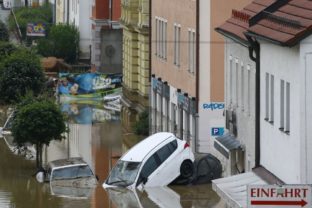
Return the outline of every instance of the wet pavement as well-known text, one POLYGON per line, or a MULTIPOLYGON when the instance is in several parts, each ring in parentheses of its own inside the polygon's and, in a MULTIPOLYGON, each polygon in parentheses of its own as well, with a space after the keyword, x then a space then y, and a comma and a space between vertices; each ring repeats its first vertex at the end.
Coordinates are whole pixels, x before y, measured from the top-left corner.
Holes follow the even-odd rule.
MULTIPOLYGON (((223 203, 212 189, 210 184, 205 185, 187 186, 176 186, 153 188, 149 188, 142 192, 138 190, 134 192, 126 189, 112 189, 107 191, 102 188, 102 184, 108 175, 111 168, 115 164, 119 157, 142 138, 130 133, 124 132, 121 123, 120 113, 104 109, 103 103, 87 103, 68 103, 61 106, 63 112, 64 112, 70 117, 68 125, 70 131, 67 139, 60 142, 53 142, 43 150, 43 160, 45 164, 49 161, 71 157, 82 157, 90 166, 94 172, 99 178, 99 183, 97 187, 93 189, 75 191, 77 190, 68 189, 56 190, 47 183, 41 184, 36 181, 33 175, 35 171, 35 160, 27 159, 22 155, 17 155, 9 149, 10 143, 0 138, 0 207, 3 208, 40 208, 44 207, 85 208, 134 208, 138 207, 151 208, 155 207, 166 208, 205 208, 209 207, 214 208, 220 208, 225 207, 223 203)), ((5 121, 5 109, 0 111, 0 127, 5 121)))

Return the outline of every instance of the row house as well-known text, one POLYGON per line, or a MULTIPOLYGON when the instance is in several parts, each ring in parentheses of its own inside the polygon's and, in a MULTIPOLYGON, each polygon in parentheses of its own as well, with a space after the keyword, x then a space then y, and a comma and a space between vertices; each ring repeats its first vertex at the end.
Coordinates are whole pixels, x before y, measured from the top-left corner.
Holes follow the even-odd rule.
POLYGON ((215 145, 218 150, 228 153, 230 156, 224 166, 234 166, 230 157, 240 151, 244 157, 238 158, 238 163, 242 163, 246 172, 229 172, 237 175, 213 181, 213 187, 222 198, 232 207, 245 207, 247 202, 246 186, 251 183, 266 184, 312 184, 312 165, 308 162, 312 157, 312 143, 309 138, 312 125, 311 110, 307 107, 312 104, 312 85, 310 80, 311 76, 312 50, 310 28, 312 24, 312 2, 308 0, 255 0, 241 11, 233 10, 232 17, 216 29, 227 39, 226 49, 228 53, 224 61, 229 64, 225 67, 226 74, 230 79, 227 84, 237 85, 226 89, 226 95, 227 120, 229 128, 229 134, 216 139, 215 145), (244 113, 249 114, 247 109, 248 103, 253 105, 254 110, 250 112, 253 122, 246 123, 248 119, 239 119, 244 113), (246 131, 251 131, 249 137, 244 138, 246 131), (250 69, 246 68, 241 62, 248 64, 250 69), (239 67, 235 64, 237 58, 239 67), (249 81, 249 71, 251 76, 249 81), (247 94, 251 90, 252 94, 247 94))
POLYGON ((80 53, 79 57, 82 62, 95 64, 98 71, 109 73, 121 72, 122 68, 122 46, 121 42, 122 38, 122 32, 121 27, 118 21, 121 15, 120 0, 94 0, 90 1, 70 0, 57 0, 55 10, 56 15, 55 17, 57 25, 59 23, 73 24, 78 28, 80 35, 80 53))
POLYGON ((230 11, 234 8, 238 9, 250 1, 246 0, 234 1, 212 1, 200 0, 194 1, 190 0, 176 1, 165 1, 161 0, 152 2, 151 25, 152 23, 151 40, 151 120, 151 127, 152 133, 160 131, 169 131, 174 133, 180 138, 189 141, 194 151, 202 153, 212 153, 216 152, 213 146, 215 137, 224 133, 224 70, 224 58, 225 49, 221 47, 224 43, 221 37, 213 29, 228 18, 230 11))
POLYGON ((119 21, 121 17, 121 0, 92 0, 91 26, 91 40, 91 63, 95 64, 95 65, 99 71, 107 73, 122 73, 122 27, 119 21))
POLYGON ((123 27, 123 94, 122 100, 123 106, 121 111, 123 125, 126 129, 130 130, 133 123, 138 119, 138 115, 143 112, 148 110, 149 103, 150 75, 150 49, 149 45, 150 41, 149 38, 150 29, 149 25, 150 4, 150 0, 122 0, 121 4, 122 6, 122 13, 120 21, 123 27))

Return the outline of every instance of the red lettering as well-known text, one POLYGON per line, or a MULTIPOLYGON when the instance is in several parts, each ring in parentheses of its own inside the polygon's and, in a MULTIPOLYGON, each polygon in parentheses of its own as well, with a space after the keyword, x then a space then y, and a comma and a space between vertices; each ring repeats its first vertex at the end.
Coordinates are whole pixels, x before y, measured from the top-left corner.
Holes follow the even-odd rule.
POLYGON ((307 196, 307 194, 308 188, 304 188, 302 189, 303 193, 303 196, 301 197, 306 198, 307 196))
POLYGON ((256 190, 258 189, 255 188, 251 188, 251 197, 256 197, 258 196, 254 194, 256 194, 256 190))
POLYGON ((293 197, 293 193, 294 189, 290 188, 290 189, 285 188, 285 196, 283 196, 287 198, 288 197, 293 197))
POLYGON ((294 197, 301 197, 300 194, 301 191, 298 187, 297 189, 296 187, 295 191, 294 195, 295 193, 294 197))
POLYGON ((265 196, 268 197, 270 196, 269 191, 269 189, 265 190, 266 189, 261 189, 261 197, 265 196))
POLYGON ((276 191, 276 189, 275 188, 271 188, 271 193, 270 197, 275 197, 276 191))

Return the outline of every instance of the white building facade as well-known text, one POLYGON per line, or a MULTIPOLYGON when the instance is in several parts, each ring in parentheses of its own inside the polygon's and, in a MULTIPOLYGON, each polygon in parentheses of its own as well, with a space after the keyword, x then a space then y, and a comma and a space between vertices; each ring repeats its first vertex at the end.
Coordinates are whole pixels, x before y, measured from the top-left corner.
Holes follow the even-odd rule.
MULTIPOLYGON (((225 112, 224 110, 226 132, 224 133, 231 135, 233 139, 239 141, 241 147, 231 150, 228 155, 226 154, 220 154, 219 150, 214 153, 222 163, 224 170, 223 175, 228 176, 246 172, 250 172, 255 165, 255 74, 256 76, 255 62, 249 58, 249 54, 248 45, 244 45, 243 43, 236 42, 226 37, 225 56, 225 112)), ((213 143, 218 143, 215 139, 213 143)))
POLYGON ((90 21, 92 6, 92 1, 70 0, 71 1, 65 0, 57 0, 56 9, 56 23, 68 23, 73 25, 77 27, 79 31, 80 35, 80 41, 79 45, 80 49, 80 53, 79 58, 83 60, 91 60, 91 49, 90 49, 92 33, 91 32, 91 19, 90 21))
POLYGON ((298 44, 290 48, 286 48, 265 42, 261 42, 261 100, 261 164, 286 183, 299 184, 297 183, 308 184, 312 183, 312 164, 309 162, 312 157, 312 142, 310 141, 311 135, 312 123, 310 106, 312 105, 312 86, 310 78, 312 77, 311 66, 312 68, 312 47, 309 43, 312 39, 311 35, 298 44))

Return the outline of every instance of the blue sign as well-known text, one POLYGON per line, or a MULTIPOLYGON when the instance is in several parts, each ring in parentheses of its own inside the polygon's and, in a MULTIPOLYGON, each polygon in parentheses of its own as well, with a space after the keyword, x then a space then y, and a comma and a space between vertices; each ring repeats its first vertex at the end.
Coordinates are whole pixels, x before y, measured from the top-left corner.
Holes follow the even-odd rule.
POLYGON ((211 129, 211 135, 214 136, 222 136, 224 133, 224 128, 222 127, 216 127, 218 128, 214 127, 212 128, 211 129))
POLYGON ((203 105, 203 109, 211 109, 211 111, 216 110, 221 110, 225 108, 225 104, 223 103, 204 103, 203 105))

